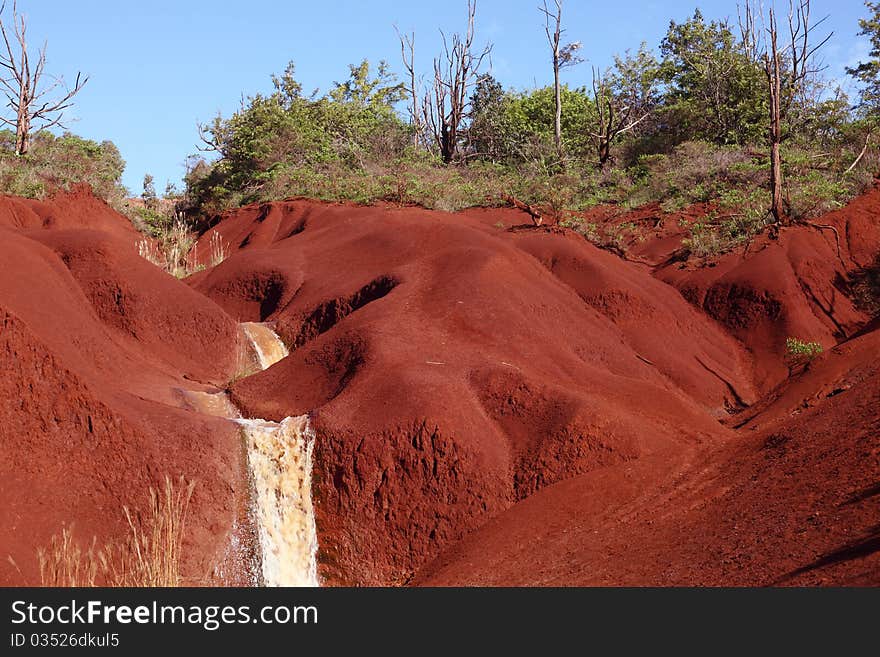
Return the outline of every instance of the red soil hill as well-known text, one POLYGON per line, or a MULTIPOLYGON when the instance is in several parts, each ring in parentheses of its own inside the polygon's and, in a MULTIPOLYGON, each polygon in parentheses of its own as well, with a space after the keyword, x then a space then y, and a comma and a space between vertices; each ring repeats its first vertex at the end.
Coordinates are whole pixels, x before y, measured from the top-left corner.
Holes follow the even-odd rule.
POLYGON ((5 263, 0 274, 0 367, 0 443, 5 457, 0 461, 0 583, 38 584, 37 550, 69 525, 83 544, 96 537, 100 544, 115 542, 127 532, 122 508, 145 509, 150 487, 160 487, 165 475, 198 481, 191 506, 185 575, 199 582, 225 564, 233 527, 245 510, 247 491, 238 433, 226 423, 180 409, 178 388, 211 388, 196 381, 223 385, 233 373, 239 338, 237 326, 219 307, 142 259, 134 247, 138 235, 129 222, 83 189, 42 202, 5 197, 0 200, 0 259, 5 263))
POLYGON ((784 390, 777 391, 740 432, 716 450, 690 450, 665 458, 645 459, 576 477, 543 490, 486 524, 422 571, 417 583, 435 585, 767 585, 774 584, 877 585, 880 581, 880 377, 880 331, 874 330, 826 352, 784 390))
MULTIPOLYGON (((410 209, 321 206, 303 200, 248 207, 227 216, 202 241, 221 238, 233 253, 223 264, 192 279, 193 285, 240 320, 271 321, 295 352, 282 362, 233 386, 233 397, 247 414, 273 419, 313 411, 317 437, 314 490, 318 517, 321 574, 328 583, 380 584, 409 582, 432 558, 499 514, 512 517, 558 487, 566 491, 578 481, 600 481, 608 490, 577 498, 582 514, 607 513, 606 505, 656 491, 738 439, 717 421, 745 408, 782 378, 785 336, 792 333, 834 345, 833 334, 816 314, 812 299, 837 288, 833 240, 810 227, 784 231, 781 240, 727 256, 735 264, 704 267, 682 262, 676 278, 667 259, 629 263, 562 229, 518 227, 525 215, 505 210, 476 210, 454 215, 410 209), (688 291, 702 275, 711 289, 723 273, 739 266, 749 273, 753 287, 774 289, 781 311, 766 305, 741 311, 758 326, 772 325, 771 340, 759 330, 738 330, 736 303, 726 316, 720 303, 705 314, 700 296, 680 293, 666 278, 688 291), (762 262, 774 255, 784 263, 782 279, 762 262), (809 248, 817 263, 791 255, 809 248), (640 473, 637 485, 627 481, 626 472, 640 473), (805 270, 816 288, 805 292, 805 270)), ((852 331, 867 319, 841 293, 837 301, 845 331, 852 331)), ((566 526, 543 506, 523 526, 545 529, 541 516, 559 532, 566 526)), ((540 543, 530 543, 523 560, 542 562, 540 543)), ((499 546, 476 543, 474 549, 493 562, 499 546)), ((659 233, 655 254, 668 247, 669 237, 659 233)), ((436 581, 469 583, 467 574, 436 581)))
POLYGON ((167 473, 199 480, 188 523, 186 575, 195 581, 242 582, 245 575, 248 494, 241 439, 232 423, 186 410, 179 391, 230 389, 245 415, 273 419, 310 412, 317 435, 313 487, 319 537, 319 572, 326 584, 665 584, 878 583, 880 332, 868 306, 854 304, 857 282, 874 270, 880 245, 880 192, 875 191, 811 226, 792 227, 710 262, 687 256, 682 247, 683 228, 647 207, 629 218, 597 211, 596 221, 637 223, 643 233, 621 254, 607 253, 567 229, 520 226, 527 216, 512 210, 473 210, 453 215, 410 208, 362 207, 293 201, 246 207, 228 214, 200 240, 200 254, 219 238, 231 253, 226 260, 182 284, 138 257, 135 233, 120 216, 82 190, 44 202, 0 198, 0 249, 7 265, 0 273, 2 367, 0 420, 2 517, 0 544, 20 568, 1 560, 0 583, 36 582, 36 549, 73 520, 79 537, 112 540, 125 532, 122 505, 143 509, 148 491, 167 473), (265 371, 242 379, 240 321, 272 321, 292 353, 265 371), (791 373, 784 342, 790 336, 823 343, 827 352, 791 373))
POLYGON ((754 355, 756 387, 767 396, 726 423, 739 431, 717 449, 698 448, 606 468, 552 486, 507 511, 448 551, 421 572, 417 581, 424 584, 653 585, 879 584, 880 580, 880 486, 880 327, 852 303, 855 283, 870 271, 876 279, 880 249, 880 191, 875 190, 811 225, 781 229, 778 239, 764 237, 715 261, 684 260, 681 244, 657 221, 627 255, 651 265, 655 276, 678 287, 693 304, 721 322, 754 355), (791 363, 784 355, 787 336, 819 342, 830 350, 788 379, 791 363))

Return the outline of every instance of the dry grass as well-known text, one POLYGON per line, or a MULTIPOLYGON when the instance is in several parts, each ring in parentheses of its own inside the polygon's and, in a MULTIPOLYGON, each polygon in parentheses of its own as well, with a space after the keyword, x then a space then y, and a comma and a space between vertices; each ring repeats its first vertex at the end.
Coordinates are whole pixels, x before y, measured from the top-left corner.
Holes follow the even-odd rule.
POLYGON ((166 476, 162 492, 150 488, 150 504, 143 513, 134 514, 125 506, 123 510, 128 526, 128 535, 118 548, 111 544, 98 548, 95 538, 85 551, 75 539, 72 528, 64 528, 60 535, 53 536, 48 547, 38 550, 40 577, 42 586, 67 587, 77 586, 174 587, 184 585, 180 570, 183 538, 189 504, 196 482, 188 482, 182 477, 176 482, 166 476))
POLYGON ((150 504, 146 513, 140 518, 134 517, 128 508, 123 509, 129 528, 128 539, 119 558, 110 561, 114 566, 114 584, 120 586, 172 587, 181 585, 180 563, 182 554, 182 543, 188 507, 195 485, 194 481, 187 483, 181 477, 176 488, 170 477, 166 477, 164 489, 161 494, 154 489, 150 489, 150 504))
POLYGON ((222 238, 219 233, 215 232, 212 235, 209 241, 210 253, 210 262, 212 267, 216 266, 228 257, 228 248, 223 243, 222 238))
MULTIPOLYGON (((177 278, 184 278, 201 269, 197 264, 196 249, 196 236, 189 226, 181 219, 177 219, 170 227, 163 231, 156 241, 146 237, 138 241, 137 246, 139 255, 177 278)), ((212 243, 212 258, 219 257, 214 251, 215 247, 212 243)), ((219 248, 219 255, 226 256, 221 244, 219 248)))
POLYGON ((72 527, 63 529, 61 535, 53 536, 48 547, 38 549, 38 557, 41 585, 51 587, 95 587, 99 576, 107 572, 109 567, 106 553, 96 547, 95 538, 85 552, 74 539, 72 527))
MULTIPOLYGON (((139 255, 177 278, 184 278, 204 268, 204 265, 199 265, 197 237, 188 224, 181 219, 177 219, 170 227, 162 231, 156 239, 145 237, 136 243, 139 255)), ((229 256, 228 246, 224 244, 221 236, 215 232, 208 241, 210 267, 216 266, 229 256)))
POLYGON ((160 252, 158 244, 149 238, 145 237, 136 242, 139 255, 153 264, 164 269, 165 265, 165 259, 162 253, 160 252))

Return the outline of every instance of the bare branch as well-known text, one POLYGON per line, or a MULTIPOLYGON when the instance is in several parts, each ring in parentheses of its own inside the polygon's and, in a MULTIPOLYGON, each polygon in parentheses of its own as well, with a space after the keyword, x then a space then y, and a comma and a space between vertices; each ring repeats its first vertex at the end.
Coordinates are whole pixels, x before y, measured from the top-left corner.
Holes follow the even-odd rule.
MULTIPOLYGON (((211 128, 207 124, 197 123, 196 125, 200 141, 206 146, 197 148, 204 152, 221 152, 221 148, 219 143, 211 128)), ((219 119, 219 114, 215 121, 215 126, 219 119)))
POLYGON ((394 28, 400 42, 401 56, 404 67, 410 79, 410 83, 408 91, 410 98, 410 105, 408 109, 413 130, 413 140, 414 146, 418 146, 422 137, 421 133, 422 131, 421 119, 419 111, 419 93, 415 68, 414 52, 415 42, 415 32, 403 36, 395 25, 394 28))
MULTIPOLYGON (((791 114, 796 101, 805 97, 813 85, 811 78, 824 68, 815 59, 817 53, 830 39, 833 33, 828 34, 816 42, 813 38, 816 28, 824 24, 828 16, 815 22, 811 20, 811 0, 789 0, 787 19, 787 42, 780 44, 780 32, 775 9, 771 5, 767 11, 767 21, 762 6, 752 4, 754 0, 745 0, 745 8, 740 13, 740 24, 746 49, 752 60, 763 68, 767 82, 769 119, 771 212, 778 223, 784 218, 783 195, 783 174, 780 147, 784 137, 783 126, 791 124, 791 114), (759 42, 756 38, 755 19, 756 11, 760 15, 767 37, 759 42)), ((781 39, 786 42, 786 35, 782 35, 781 39)))
MULTIPOLYGON (((81 91, 90 78, 78 73, 73 87, 68 89, 62 78, 52 77, 48 86, 42 83, 45 74, 47 43, 43 43, 36 54, 36 64, 32 67, 27 42, 27 24, 24 16, 19 14, 15 0, 12 5, 11 33, 2 17, 7 3, 0 4, 0 34, 5 52, 0 51, 0 67, 8 71, 9 75, 0 79, 0 91, 8 99, 7 107, 15 114, 16 138, 16 153, 20 155, 28 152, 30 135, 57 126, 64 127, 63 120, 64 111, 73 105, 72 98, 81 91), (39 101, 52 95, 59 87, 64 89, 62 96, 47 100, 39 101)), ((12 119, 2 118, 4 124, 13 125, 12 119)))
POLYGON ((432 87, 425 94, 422 110, 422 117, 425 127, 431 131, 432 140, 444 161, 448 163, 457 157, 465 121, 470 112, 468 91, 477 83, 480 69, 493 48, 489 43, 479 53, 474 50, 476 0, 468 0, 467 28, 463 34, 455 33, 448 40, 444 32, 440 31, 443 48, 441 56, 433 60, 434 73, 432 87))
POLYGON ((560 69, 566 65, 575 63, 572 58, 576 56, 575 51, 581 46, 579 45, 573 51, 570 47, 564 54, 560 46, 562 32, 562 0, 554 0, 554 10, 549 9, 547 0, 543 0, 543 6, 537 8, 544 16, 544 30, 550 48, 554 79, 554 104, 555 108, 554 123, 554 141, 558 160, 561 166, 564 166, 565 158, 564 147, 562 142, 561 125, 562 106, 560 76, 560 69))
POLYGON ((844 171, 844 175, 845 175, 852 171, 858 164, 864 156, 867 151, 872 134, 871 131, 868 131, 866 136, 864 145, 862 149, 851 165, 844 171))

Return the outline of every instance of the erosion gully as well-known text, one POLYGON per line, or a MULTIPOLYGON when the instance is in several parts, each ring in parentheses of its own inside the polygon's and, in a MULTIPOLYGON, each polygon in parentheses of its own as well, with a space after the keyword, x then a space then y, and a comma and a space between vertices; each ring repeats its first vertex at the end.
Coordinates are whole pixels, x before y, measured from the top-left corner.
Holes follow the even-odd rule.
MULTIPOLYGON (((255 583, 267 586, 319 586, 317 571, 317 535, 311 495, 311 478, 315 437, 307 415, 286 417, 280 422, 244 417, 225 392, 214 393, 187 391, 186 396, 201 412, 226 418, 240 426, 247 450, 248 467, 252 486, 251 515, 259 537, 260 559, 259 572, 253 573, 255 583)), ((242 323, 241 327, 255 354, 261 370, 265 370, 289 354, 287 348, 269 325, 260 323, 242 323)))

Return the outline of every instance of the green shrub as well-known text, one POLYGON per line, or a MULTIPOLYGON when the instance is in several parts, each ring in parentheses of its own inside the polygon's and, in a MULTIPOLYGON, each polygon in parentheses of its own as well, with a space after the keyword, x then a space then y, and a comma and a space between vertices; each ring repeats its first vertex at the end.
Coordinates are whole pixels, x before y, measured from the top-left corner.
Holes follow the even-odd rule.
POLYGON ((111 141, 97 142, 81 138, 69 133, 57 137, 48 132, 40 132, 33 136, 29 152, 23 156, 15 155, 15 136, 12 131, 4 130, 0 132, 0 193, 33 198, 43 198, 57 190, 69 190, 73 184, 88 183, 96 195, 118 210, 124 210, 127 191, 120 182, 125 165, 116 146, 111 141))
POLYGON ((394 104, 402 98, 402 90, 382 62, 373 74, 367 60, 351 68, 349 80, 338 84, 326 95, 319 98, 303 96, 292 63, 281 76, 273 76, 275 92, 267 96, 259 94, 248 99, 240 110, 227 119, 218 116, 202 130, 206 143, 221 156, 214 163, 196 162, 187 178, 188 193, 192 204, 201 209, 219 210, 241 204, 290 196, 308 196, 369 202, 381 197, 386 191, 378 178, 386 172, 386 163, 402 156, 412 142, 410 130, 394 110, 394 104))
POLYGON ((689 237, 683 239, 682 244, 693 255, 700 257, 706 257, 718 254, 728 249, 732 246, 733 242, 724 235, 721 230, 714 227, 703 222, 695 222, 690 227, 690 232, 689 237))
MULTIPOLYGON (((413 131, 394 107, 405 94, 383 63, 374 71, 366 61, 351 67, 349 79, 323 95, 304 96, 291 64, 281 76, 273 76, 274 93, 247 98, 238 112, 202 127, 207 143, 220 154, 216 161, 194 160, 189 168, 184 205, 204 218, 241 204, 297 197, 370 203, 386 201, 448 211, 501 204, 509 196, 542 208, 562 222, 572 213, 607 203, 624 210, 652 203, 671 214, 698 203, 710 209, 707 217, 690 227, 685 244, 692 254, 705 258, 735 248, 766 228, 769 222, 769 156, 764 138, 766 115, 759 75, 748 67, 726 23, 707 23, 696 14, 689 22, 669 27, 661 76, 670 86, 660 104, 635 131, 620 136, 611 161, 598 168, 592 130, 597 119, 594 100, 589 89, 563 87, 562 132, 565 160, 560 162, 553 141, 554 96, 550 87, 526 91, 506 90, 490 76, 482 76, 473 89, 470 120, 462 129, 461 161, 454 165, 442 164, 427 133, 413 146, 413 131), (716 80, 725 96, 719 114, 706 114, 707 97, 691 97, 716 87, 693 75, 691 55, 725 60, 732 77, 716 80)), ((872 185, 874 171, 880 168, 880 154, 870 149, 857 168, 844 173, 858 155, 871 125, 848 114, 845 99, 817 102, 799 99, 805 106, 793 113, 801 129, 789 124, 782 154, 787 211, 794 220, 808 218, 838 207, 872 185)), ((574 219, 570 225, 597 244, 620 248, 630 238, 625 229, 589 227, 574 219)), ((152 232, 158 218, 141 212, 137 221, 152 232)))
POLYGON ((677 146, 667 155, 655 155, 641 156, 635 166, 630 169, 630 174, 634 181, 633 193, 643 202, 660 202, 665 211, 675 211, 695 203, 712 201, 732 189, 753 188, 763 184, 767 174, 762 168, 756 165, 747 149, 737 146, 720 146, 706 142, 686 142, 677 146))
POLYGON ((593 244, 601 245, 602 241, 602 237, 600 233, 598 225, 594 222, 585 221, 578 217, 569 217, 562 221, 561 225, 570 228, 581 235, 593 244))
POLYGON ((794 337, 788 337, 786 341, 787 355, 796 362, 809 362, 823 352, 823 347, 818 342, 807 342, 794 337))

